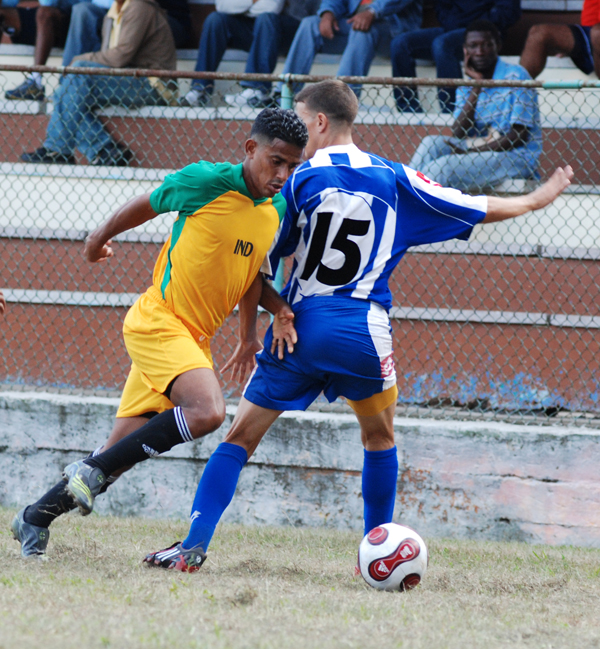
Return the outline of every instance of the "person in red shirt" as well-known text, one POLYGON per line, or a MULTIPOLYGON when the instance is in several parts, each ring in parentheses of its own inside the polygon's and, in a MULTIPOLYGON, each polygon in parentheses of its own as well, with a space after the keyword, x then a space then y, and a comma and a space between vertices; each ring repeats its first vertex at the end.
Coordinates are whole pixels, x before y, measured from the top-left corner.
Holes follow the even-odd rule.
POLYGON ((578 68, 586 74, 591 74, 594 70, 600 78, 600 0, 584 0, 580 25, 568 24, 540 24, 532 26, 529 31, 521 57, 520 63, 530 74, 532 78, 536 78, 542 71, 546 64, 547 57, 555 55, 570 57, 578 68))

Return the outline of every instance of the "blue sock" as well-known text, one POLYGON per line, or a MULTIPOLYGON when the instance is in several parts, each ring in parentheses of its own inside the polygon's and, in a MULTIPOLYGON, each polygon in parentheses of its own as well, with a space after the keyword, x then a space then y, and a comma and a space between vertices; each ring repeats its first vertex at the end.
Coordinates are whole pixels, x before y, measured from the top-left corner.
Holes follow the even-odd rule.
POLYGON ((398 472, 398 465, 397 450, 395 446, 389 450, 379 451, 364 451, 364 461, 362 477, 362 490, 364 502, 364 513, 365 535, 374 528, 382 524, 391 522, 394 510, 398 472))
POLYGON ((214 533, 216 527, 223 513, 233 498, 241 470, 246 463, 248 458, 246 450, 240 446, 228 443, 221 443, 211 456, 205 468, 198 486, 191 513, 191 524, 188 536, 182 544, 187 550, 199 544, 206 551, 214 533))

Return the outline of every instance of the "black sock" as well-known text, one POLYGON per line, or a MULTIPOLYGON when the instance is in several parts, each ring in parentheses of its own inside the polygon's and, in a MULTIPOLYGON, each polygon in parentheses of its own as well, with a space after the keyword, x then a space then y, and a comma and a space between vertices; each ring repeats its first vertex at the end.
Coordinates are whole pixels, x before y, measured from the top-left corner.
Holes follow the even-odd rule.
POLYGON ((118 442, 110 448, 95 457, 84 460, 90 466, 100 468, 105 476, 109 476, 117 470, 134 465, 149 458, 164 453, 180 443, 193 440, 181 408, 177 407, 172 410, 168 410, 156 416, 137 430, 118 442))
POLYGON ((27 523, 41 527, 48 528, 54 519, 76 507, 70 495, 65 490, 66 483, 61 480, 35 503, 27 507, 24 513, 24 519, 27 523))

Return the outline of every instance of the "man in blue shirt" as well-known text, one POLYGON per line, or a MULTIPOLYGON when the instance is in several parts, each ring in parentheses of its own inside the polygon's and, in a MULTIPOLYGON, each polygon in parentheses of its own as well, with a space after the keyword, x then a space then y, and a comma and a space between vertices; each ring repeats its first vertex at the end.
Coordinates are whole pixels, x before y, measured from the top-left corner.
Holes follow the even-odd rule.
MULTIPOLYGON (((486 19, 495 24, 501 32, 517 22, 521 14, 520 0, 435 0, 435 13, 440 26, 417 30, 399 35, 392 42, 391 47, 392 69, 394 77, 416 77, 415 59, 434 59, 438 78, 461 78, 462 49, 466 26, 475 20, 486 19)), ((407 87, 396 87, 394 92, 398 110, 410 112, 422 112, 416 89, 407 87)), ((453 112, 455 93, 454 88, 438 88, 438 98, 443 112, 453 112)))
MULTIPOLYGON (((439 135, 425 137, 410 162, 410 166, 443 185, 466 191, 478 192, 484 188, 496 185, 508 178, 532 178, 536 176, 542 148, 540 117, 536 89, 506 87, 498 88, 458 87, 452 138, 439 135)), ((466 30, 464 46, 464 67, 466 75, 475 80, 490 79, 530 80, 528 72, 520 66, 507 64, 499 58, 500 33, 493 23, 484 20, 472 22, 466 30)))
POLYGON ((337 76, 366 76, 376 52, 388 56, 391 39, 403 33, 420 28, 422 18, 422 0, 323 0, 317 16, 308 17, 302 20, 291 46, 282 73, 309 74, 316 53, 342 54, 337 76))

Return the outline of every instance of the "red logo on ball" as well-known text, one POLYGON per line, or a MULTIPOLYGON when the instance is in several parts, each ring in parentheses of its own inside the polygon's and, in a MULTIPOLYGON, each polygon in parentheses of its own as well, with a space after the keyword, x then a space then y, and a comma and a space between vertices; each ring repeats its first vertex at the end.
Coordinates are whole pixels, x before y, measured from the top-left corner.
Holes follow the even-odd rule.
POLYGON ((383 543, 387 539, 389 534, 388 530, 382 527, 376 527, 369 532, 367 536, 368 541, 372 545, 379 545, 383 543))
POLYGON ((369 575, 376 581, 382 581, 388 578, 395 569, 401 564, 412 560, 418 556, 420 552, 420 546, 416 540, 408 538, 404 540, 396 549, 395 551, 386 557, 381 558, 374 561, 369 565, 368 570, 369 575))

